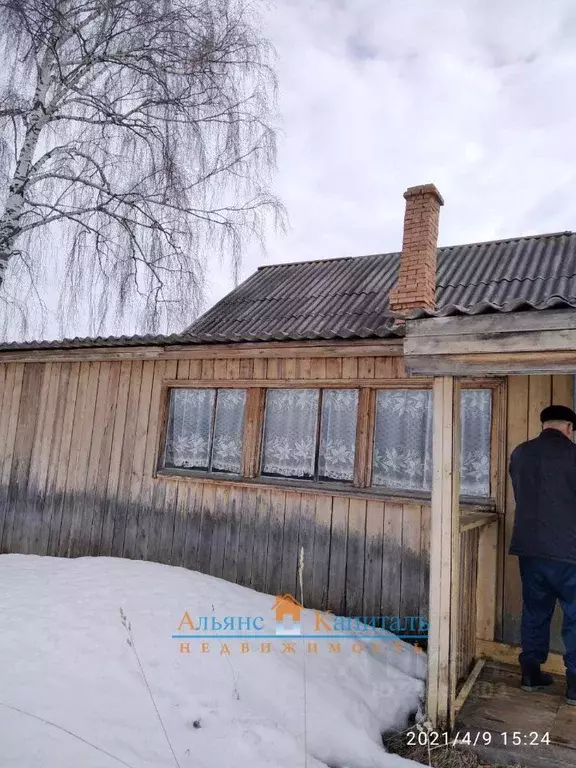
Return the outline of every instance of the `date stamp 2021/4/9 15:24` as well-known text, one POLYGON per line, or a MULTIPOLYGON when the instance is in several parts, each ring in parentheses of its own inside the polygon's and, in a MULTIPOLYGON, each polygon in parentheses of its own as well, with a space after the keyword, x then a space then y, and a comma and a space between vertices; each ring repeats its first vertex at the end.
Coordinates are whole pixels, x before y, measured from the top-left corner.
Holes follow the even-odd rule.
POLYGON ((464 746, 490 746, 501 747, 550 745, 550 732, 541 732, 531 731, 527 732, 519 731, 505 731, 498 733, 487 731, 475 731, 471 732, 461 731, 451 734, 444 732, 423 729, 416 731, 406 732, 407 746, 449 747, 464 746))

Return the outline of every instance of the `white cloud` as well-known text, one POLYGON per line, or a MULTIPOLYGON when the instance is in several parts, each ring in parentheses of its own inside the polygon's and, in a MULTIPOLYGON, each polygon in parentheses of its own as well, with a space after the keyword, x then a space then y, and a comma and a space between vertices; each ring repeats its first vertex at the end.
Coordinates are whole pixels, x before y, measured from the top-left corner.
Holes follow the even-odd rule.
MULTIPOLYGON (((284 120, 276 188, 288 208, 291 224, 288 235, 270 240, 267 263, 390 251, 400 248, 405 187, 434 181, 445 198, 440 231, 441 245, 576 228, 573 200, 576 177, 576 107, 572 96, 576 70, 576 5, 570 0, 332 0, 279 0, 268 12, 268 32, 279 53, 280 108, 284 120)), ((231 288, 231 281, 221 277, 211 281, 209 305, 231 288)), ((260 252, 245 254, 243 277, 251 273, 263 261, 260 252)))

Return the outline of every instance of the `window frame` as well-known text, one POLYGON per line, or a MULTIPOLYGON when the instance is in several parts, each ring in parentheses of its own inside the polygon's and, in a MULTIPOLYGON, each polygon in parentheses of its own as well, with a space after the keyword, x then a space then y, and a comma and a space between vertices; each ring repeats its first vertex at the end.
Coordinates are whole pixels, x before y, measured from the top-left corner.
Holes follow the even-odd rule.
POLYGON ((222 387, 213 385, 209 386, 207 381, 204 386, 200 386, 196 383, 182 381, 177 386, 167 381, 162 398, 162 406, 160 438, 158 457, 156 464, 156 473, 177 474, 183 473, 195 476, 219 478, 224 481, 228 479, 244 478, 246 425, 248 418, 248 407, 249 389, 243 386, 222 387), (176 467, 167 465, 166 458, 171 401, 171 392, 178 389, 196 390, 200 389, 216 391, 210 419, 209 465, 207 469, 199 468, 176 467), (240 461, 240 473, 229 472, 224 470, 213 469, 214 433, 218 403, 218 391, 227 389, 242 390, 246 392, 244 407, 242 435, 242 447, 240 461))
MULTIPOLYGON (((503 428, 500 418, 502 409, 503 388, 506 384, 501 380, 461 380, 461 390, 469 389, 473 390, 486 389, 492 391, 490 435, 490 455, 489 492, 487 496, 468 496, 461 494, 460 499, 465 502, 485 504, 493 504, 498 490, 498 479, 500 468, 497 452, 498 448, 498 435, 503 428)), ((366 467, 367 487, 371 489, 382 489, 386 495, 415 496, 422 498, 431 499, 431 491, 413 491, 405 489, 392 489, 379 485, 372 485, 373 473, 373 456, 376 420, 376 392, 380 390, 405 390, 410 389, 432 391, 434 382, 428 382, 414 386, 393 386, 377 387, 373 388, 374 398, 371 408, 369 463, 366 467)))
MULTIPOLYGON (((356 378, 328 381, 310 379, 253 381, 240 378, 227 380, 169 379, 162 381, 155 456, 152 472, 154 478, 200 479, 246 486, 275 487, 302 492, 306 491, 350 495, 360 495, 367 498, 386 498, 424 503, 430 503, 431 492, 408 491, 371 485, 372 479, 376 400, 376 393, 381 390, 433 389, 432 379, 397 379, 373 383, 366 379, 356 378), (357 389, 358 393, 354 477, 352 481, 313 480, 261 474, 266 393, 268 389, 357 389), (239 475, 229 473, 166 467, 164 463, 169 413, 170 391, 175 388, 244 389, 246 393, 241 471, 239 475)), ((492 389, 492 406, 490 456, 490 495, 486 497, 461 497, 462 503, 480 508, 501 509, 505 500, 507 383, 506 377, 461 379, 461 389, 492 389)))
POLYGON ((302 381, 298 387, 267 387, 264 396, 264 406, 261 430, 261 447, 259 461, 259 477, 272 480, 293 481, 314 484, 339 484, 354 488, 358 462, 357 459, 358 427, 360 408, 360 388, 356 386, 337 387, 327 386, 306 386, 307 381, 302 381), (264 459, 264 437, 266 422, 266 413, 267 395, 269 391, 292 389, 307 391, 318 391, 315 425, 314 476, 310 478, 300 478, 292 476, 265 473, 263 469, 264 459), (332 479, 320 477, 319 471, 320 461, 320 450, 322 439, 322 417, 325 392, 336 390, 353 391, 358 392, 356 415, 356 424, 354 446, 354 466, 351 480, 339 479, 332 479))

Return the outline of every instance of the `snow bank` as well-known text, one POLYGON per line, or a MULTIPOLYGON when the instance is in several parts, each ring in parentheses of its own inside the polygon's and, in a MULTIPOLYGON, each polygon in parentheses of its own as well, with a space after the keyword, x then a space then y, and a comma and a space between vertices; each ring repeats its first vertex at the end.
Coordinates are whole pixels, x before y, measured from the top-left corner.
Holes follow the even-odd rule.
MULTIPOLYGON (((270 640, 271 653, 262 653, 260 640, 250 640, 250 650, 241 654, 242 639, 218 640, 190 640, 190 653, 180 653, 181 640, 173 638, 186 610, 190 617, 264 616, 267 633, 275 631, 272 608, 275 598, 211 577, 170 566, 108 558, 57 559, 23 555, 0 555, 0 765, 4 768, 111 768, 118 765, 161 768, 176 765, 119 613, 121 608, 130 622, 134 645, 180 768, 395 768, 417 764, 386 753, 381 746, 381 732, 404 725, 409 713, 416 710, 424 690, 425 656, 402 642, 382 642, 379 654, 367 641, 343 640, 340 652, 328 652, 327 641, 319 641, 317 653, 305 653, 306 639, 294 638, 296 652, 283 652, 282 640, 270 640), (221 654, 224 641, 230 654, 221 654)), ((315 614, 304 612, 302 633, 313 630, 315 614)))

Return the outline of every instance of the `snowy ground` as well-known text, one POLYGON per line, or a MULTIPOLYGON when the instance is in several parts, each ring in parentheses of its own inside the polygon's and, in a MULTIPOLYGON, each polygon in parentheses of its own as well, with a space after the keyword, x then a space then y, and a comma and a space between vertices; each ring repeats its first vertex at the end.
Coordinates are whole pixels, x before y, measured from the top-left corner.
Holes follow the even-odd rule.
MULTIPOLYGON (((58 559, 19 555, 0 556, 0 764, 2 768, 108 768, 121 765, 137 768, 300 768, 407 768, 416 764, 384 752, 379 734, 394 727, 403 727, 410 712, 416 709, 424 689, 425 656, 405 644, 382 642, 383 653, 351 651, 353 640, 343 640, 340 653, 329 653, 324 640, 316 654, 304 653, 304 639, 296 639, 296 653, 282 653, 282 641, 273 640, 271 654, 259 653, 260 642, 251 641, 250 652, 240 653, 241 640, 226 641, 230 655, 221 655, 223 640, 211 639, 202 654, 199 639, 190 640, 190 653, 180 653, 180 641, 173 638, 186 610, 191 617, 265 616, 268 631, 274 631, 272 608, 274 598, 204 575, 169 566, 107 558, 58 559), (140 670, 119 610, 126 614, 145 677, 140 670)), ((313 629, 314 615, 306 611, 302 631, 313 629)))

